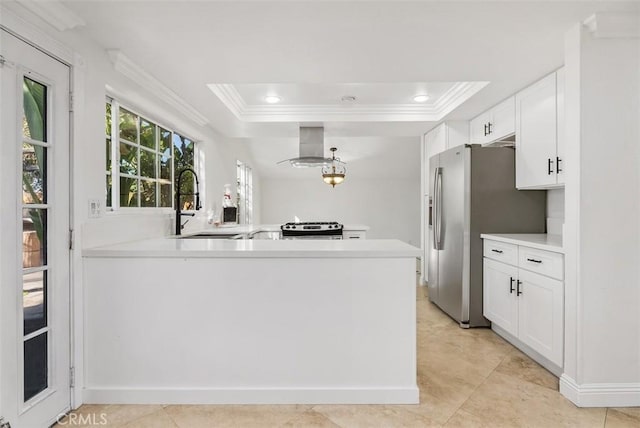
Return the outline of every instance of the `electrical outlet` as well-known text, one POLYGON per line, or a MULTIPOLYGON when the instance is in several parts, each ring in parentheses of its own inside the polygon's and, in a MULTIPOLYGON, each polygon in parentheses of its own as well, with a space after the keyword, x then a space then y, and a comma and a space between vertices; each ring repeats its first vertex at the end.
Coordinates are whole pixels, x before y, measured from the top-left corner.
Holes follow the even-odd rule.
POLYGON ((88 204, 89 202, 89 212, 88 214, 89 218, 97 218, 101 217, 101 204, 100 200, 96 199, 89 199, 88 204))

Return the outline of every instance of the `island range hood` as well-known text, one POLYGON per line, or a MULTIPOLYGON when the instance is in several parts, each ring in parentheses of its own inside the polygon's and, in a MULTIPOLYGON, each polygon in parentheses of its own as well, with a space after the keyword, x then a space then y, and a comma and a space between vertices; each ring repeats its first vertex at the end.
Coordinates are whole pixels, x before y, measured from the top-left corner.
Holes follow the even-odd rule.
POLYGON ((324 156, 324 127, 300 127, 299 148, 299 157, 288 159, 278 162, 277 164, 288 162, 294 167, 302 168, 330 166, 335 162, 344 163, 337 159, 329 158, 324 156))

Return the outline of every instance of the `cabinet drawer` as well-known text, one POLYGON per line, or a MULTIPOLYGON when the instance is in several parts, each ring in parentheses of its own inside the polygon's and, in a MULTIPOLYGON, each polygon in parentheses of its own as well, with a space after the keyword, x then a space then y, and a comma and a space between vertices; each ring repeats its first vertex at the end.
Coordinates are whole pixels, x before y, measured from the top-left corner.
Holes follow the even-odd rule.
POLYGON ((496 241, 484 239, 483 253, 485 257, 503 262, 512 265, 517 266, 518 262, 518 249, 517 245, 496 241))
POLYGON ((366 232, 364 231, 343 231, 343 239, 366 239, 366 232))
POLYGON ((544 275, 561 280, 563 280, 564 274, 564 262, 562 254, 521 246, 519 248, 518 266, 522 269, 524 269, 544 275))

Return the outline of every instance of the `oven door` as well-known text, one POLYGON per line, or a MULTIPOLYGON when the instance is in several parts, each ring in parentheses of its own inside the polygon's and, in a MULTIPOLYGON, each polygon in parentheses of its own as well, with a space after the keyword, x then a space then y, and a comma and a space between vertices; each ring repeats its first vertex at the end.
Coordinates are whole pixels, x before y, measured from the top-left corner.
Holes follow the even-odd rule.
POLYGON ((342 240, 342 235, 337 235, 315 234, 309 234, 307 235, 299 234, 288 236, 283 233, 282 239, 288 240, 291 239, 322 240, 342 240))

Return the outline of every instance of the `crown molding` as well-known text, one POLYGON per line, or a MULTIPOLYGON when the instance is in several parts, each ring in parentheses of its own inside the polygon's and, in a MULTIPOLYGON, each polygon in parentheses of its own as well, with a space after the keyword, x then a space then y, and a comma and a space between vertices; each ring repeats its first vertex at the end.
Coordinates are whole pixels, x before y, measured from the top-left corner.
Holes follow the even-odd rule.
POLYGON ((78 66, 75 61, 76 56, 73 50, 52 37, 28 19, 33 16, 23 16, 28 13, 21 9, 19 11, 13 10, 18 6, 11 6, 6 3, 0 3, 0 28, 4 29, 18 38, 23 40, 27 43, 37 46, 62 62, 68 65, 78 66))
POLYGON ((640 38, 640 13, 600 12, 592 15, 583 22, 584 27, 596 38, 640 38))
POLYGON ((247 122, 292 122, 358 121, 438 121, 488 84, 490 82, 456 82, 448 91, 432 103, 426 104, 356 105, 264 105, 251 106, 246 103, 233 84, 209 84, 208 87, 239 120, 247 122))
POLYGON ((15 0, 22 6, 40 18, 59 31, 63 31, 70 30, 77 27, 86 25, 85 21, 78 15, 58 0, 37 1, 35 0, 15 0))
POLYGON ((190 118, 194 122, 201 126, 207 125, 209 120, 169 88, 118 50, 106 50, 114 66, 115 70, 127 77, 182 113, 186 117, 190 118))

